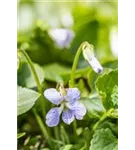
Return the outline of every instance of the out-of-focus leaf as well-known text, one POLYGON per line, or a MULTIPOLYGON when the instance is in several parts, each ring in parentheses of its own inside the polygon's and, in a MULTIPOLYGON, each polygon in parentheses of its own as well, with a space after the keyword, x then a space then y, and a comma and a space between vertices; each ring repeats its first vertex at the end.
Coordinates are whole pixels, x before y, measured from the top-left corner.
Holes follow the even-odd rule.
POLYGON ((63 80, 62 75, 63 74, 65 74, 71 69, 65 66, 63 66, 57 63, 52 63, 54 64, 51 64, 44 66, 43 70, 44 68, 44 72, 46 79, 47 80, 57 82, 61 80, 63 80))
POLYGON ((69 143, 69 138, 67 133, 64 127, 64 126, 61 125, 60 128, 60 135, 61 139, 65 144, 69 144, 70 142, 69 143))
POLYGON ((82 79, 81 78, 78 82, 78 84, 76 84, 76 88, 77 86, 78 88, 81 92, 81 97, 86 97, 87 96, 89 92, 87 88, 88 88, 86 85, 85 81, 82 79))
POLYGON ((76 49, 80 46, 76 44, 80 43, 80 45, 83 41, 87 41, 91 43, 96 46, 97 44, 98 33, 99 25, 99 21, 95 18, 96 14, 96 10, 92 6, 90 10, 89 7, 85 7, 84 5, 77 5, 73 11, 73 16, 75 21, 74 28, 74 29, 76 33, 76 35, 73 41, 71 48, 74 49, 76 49), (79 18, 83 18, 83 21, 79 19, 79 18), (77 12, 81 11, 81 13, 79 13, 77 12))
POLYGON ((113 60, 115 61, 109 61, 103 64, 103 67, 114 69, 117 69, 118 67, 118 60, 113 60))
POLYGON ((67 67, 59 64, 57 63, 54 63, 44 66, 44 70, 45 72, 50 71, 48 72, 52 71, 56 72, 56 70, 59 75, 60 73, 60 75, 65 73, 69 71, 71 69, 67 67))
POLYGON ((104 108, 100 99, 98 96, 92 96, 90 97, 82 98, 81 101, 85 106, 87 110, 87 113, 90 118, 98 118, 105 112, 105 108, 104 108))
MULTIPOLYGON (((32 29, 30 37, 28 41, 29 46, 26 50, 29 56, 34 63, 38 63, 39 65, 43 65, 56 62, 68 64, 72 64, 72 63, 74 56, 72 52, 72 49, 68 49, 68 50, 64 48, 62 50, 55 46, 54 42, 48 34, 48 29, 42 29, 42 27, 36 26, 34 26, 33 31, 32 29)), ((18 47, 22 47, 22 46, 24 43, 23 39, 20 41, 19 39, 18 43, 18 47)))
POLYGON ((22 133, 18 133, 17 135, 17 139, 21 138, 22 137, 27 133, 24 132, 22 133))
POLYGON ((26 112, 30 109, 32 108, 35 103, 35 102, 40 96, 40 94, 39 93, 32 90, 31 89, 23 88, 20 86, 18 86, 17 89, 17 115, 20 115, 26 112))
POLYGON ((83 128, 77 128, 76 131, 77 135, 79 135, 83 132, 83 128))
POLYGON ((64 146, 63 146, 59 149, 62 150, 71 150, 71 149, 73 145, 69 144, 64 146))
MULTIPOLYGON (((71 72, 71 68, 61 64, 56 63, 53 63, 43 66, 44 73, 45 75, 45 79, 50 81, 54 81, 55 82, 61 79, 61 80, 63 79, 65 84, 66 83, 69 81, 71 72)), ((89 72, 90 67, 84 67, 86 68, 77 69, 75 72, 75 79, 77 79, 84 76, 85 77, 86 77, 88 70, 89 72)))
POLYGON ((64 141, 53 139, 55 138, 50 138, 48 142, 50 146, 50 148, 51 150, 56 149, 58 149, 62 146, 66 144, 63 142, 64 141))
MULTIPOLYGON (((36 83, 33 75, 27 63, 24 63, 22 66, 21 70, 18 72, 18 77, 17 75, 18 80, 17 83, 18 81, 18 85, 23 86, 30 88, 36 87, 36 83)), ((43 82, 45 77, 44 72, 42 68, 42 66, 41 68, 38 64, 34 64, 35 69, 37 74, 41 84, 43 82)))
POLYGON ((97 130, 93 136, 93 140, 92 138, 91 143, 90 150, 118 150, 117 138, 113 135, 110 129, 106 128, 107 129, 103 129, 97 130))

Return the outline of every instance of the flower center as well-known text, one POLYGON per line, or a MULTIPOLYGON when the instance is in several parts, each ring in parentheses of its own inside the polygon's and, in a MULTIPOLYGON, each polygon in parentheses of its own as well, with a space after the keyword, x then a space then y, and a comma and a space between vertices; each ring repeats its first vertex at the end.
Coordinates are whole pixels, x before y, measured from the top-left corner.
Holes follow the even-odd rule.
POLYGON ((68 105, 68 101, 63 100, 60 105, 60 106, 62 110, 66 110, 70 107, 68 105))
POLYGON ((64 87, 62 86, 60 86, 60 92, 64 97, 67 93, 64 87))

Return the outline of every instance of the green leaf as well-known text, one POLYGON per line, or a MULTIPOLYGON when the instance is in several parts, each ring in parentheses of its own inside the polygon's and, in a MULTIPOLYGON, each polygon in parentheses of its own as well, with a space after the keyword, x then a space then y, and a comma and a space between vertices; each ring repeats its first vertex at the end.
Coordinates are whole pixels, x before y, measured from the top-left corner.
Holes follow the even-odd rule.
POLYGON ((100 124, 98 128, 99 129, 105 128, 103 129, 109 128, 111 130, 114 135, 118 135, 118 125, 116 121, 115 123, 109 122, 112 120, 106 120, 101 123, 100 124))
POLYGON ((60 133, 61 141, 62 141, 67 144, 70 143, 69 140, 68 134, 67 133, 64 127, 64 126, 61 125, 60 128, 60 133))
POLYGON ((59 64, 57 63, 51 63, 53 64, 46 65, 44 66, 44 70, 45 72, 49 71, 50 73, 50 71, 55 72, 56 70, 58 74, 62 74, 65 73, 71 69, 67 67, 59 64))
POLYGON ((104 63, 103 66, 104 67, 108 68, 117 69, 118 67, 118 60, 113 60, 115 61, 109 61, 104 63))
POLYGON ((105 112, 105 108, 103 106, 101 101, 99 97, 95 95, 92 95, 94 96, 83 98, 81 100, 82 102, 85 106, 87 110, 87 113, 90 118, 98 118, 105 112))
POLYGON ((116 118, 117 120, 118 116, 118 109, 114 109, 114 110, 109 116, 109 117, 116 118))
POLYGON ((46 79, 47 80, 51 81, 58 82, 61 80, 63 80, 62 75, 67 74, 65 73, 69 72, 70 68, 69 68, 65 66, 63 66, 57 63, 51 63, 53 64, 45 65, 44 68, 44 72, 46 79))
MULTIPOLYGON (((98 77, 102 76, 103 74, 103 73, 101 74, 97 74, 95 71, 91 70, 90 70, 87 75, 88 77, 88 83, 93 93, 94 92, 96 91, 96 87, 95 83, 98 77)), ((109 72, 113 70, 110 68, 104 68, 104 73, 104 74, 109 72)))
POLYGON ((114 86, 111 96, 111 101, 112 99, 113 105, 114 107, 118 108, 118 86, 114 86))
MULTIPOLYGON (((53 82, 57 82, 61 80, 63 80, 65 84, 68 83, 68 82, 70 78, 71 70, 72 69, 64 65, 57 63, 52 63, 44 66, 43 67, 43 68, 46 80, 53 81, 53 82)), ((87 72, 89 71, 90 67, 86 67, 86 68, 77 69, 75 72, 75 76, 76 80, 77 78, 81 78, 82 76, 86 76, 87 72)))
POLYGON ((22 133, 18 133, 17 135, 17 139, 21 138, 22 137, 27 133, 24 132, 22 133))
POLYGON ((92 138, 91 143, 90 150, 118 150, 117 138, 113 135, 110 129, 106 128, 107 129, 103 129, 97 130, 93 136, 93 140, 92 138))
POLYGON ((64 145, 64 142, 60 140, 55 140, 57 139, 50 138, 49 142, 52 146, 53 148, 58 145, 64 145))
MULTIPOLYGON (((112 107, 113 105, 113 103, 111 95, 114 91, 114 89, 117 85, 118 87, 118 69, 111 71, 108 73, 101 75, 103 76, 98 77, 98 79, 96 81, 96 88, 99 93, 102 97, 103 99, 103 103, 106 109, 108 109, 112 107)), ((116 92, 116 89, 115 90, 116 92)))
MULTIPOLYGON (((27 63, 23 63, 21 70, 19 71, 17 76, 18 80, 17 78, 18 85, 23 86, 30 88, 36 87, 36 83, 32 73, 27 63)), ((43 82, 45 77, 44 72, 42 68, 42 66, 41 68, 38 64, 34 64, 35 69, 37 74, 41 84, 43 82)))
POLYGON ((63 146, 59 149, 62 150, 71 150, 71 149, 73 145, 69 144, 64 146, 63 146))
POLYGON ((35 103, 35 102, 40 96, 40 94, 39 93, 34 91, 30 89, 25 88, 18 86, 17 89, 17 115, 20 115, 26 112, 31 108, 32 108, 35 103))
POLYGON ((18 57, 17 60, 17 71, 19 69, 20 61, 18 57))
POLYGON ((82 147, 78 150, 86 150, 87 148, 86 142, 83 146, 84 147, 82 147))
POLYGON ((64 141, 53 139, 54 138, 50 138, 48 142, 50 146, 50 149, 52 150, 55 149, 53 150, 58 149, 62 146, 66 144, 63 142, 64 141))
POLYGON ((76 132, 78 136, 83 132, 83 128, 79 127, 81 128, 78 128, 77 127, 76 132))
POLYGON ((85 81, 81 78, 80 78, 77 84, 76 83, 76 87, 81 91, 81 97, 86 97, 89 93, 88 89, 87 89, 85 81))

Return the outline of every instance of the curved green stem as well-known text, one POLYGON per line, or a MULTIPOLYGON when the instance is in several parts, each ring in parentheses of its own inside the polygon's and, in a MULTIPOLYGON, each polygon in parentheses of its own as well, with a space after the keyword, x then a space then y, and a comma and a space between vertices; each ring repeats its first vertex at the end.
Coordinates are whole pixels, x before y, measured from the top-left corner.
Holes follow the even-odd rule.
POLYGON ((73 122, 73 128, 75 135, 77 135, 77 131, 76 133, 77 127, 77 123, 75 119, 73 122))
POLYGON ((59 129, 57 125, 55 128, 54 126, 54 133, 56 140, 60 140, 60 136, 59 138, 60 134, 59 136, 59 129))
POLYGON ((49 138, 49 136, 47 130, 44 125, 42 121, 35 108, 33 108, 33 112, 35 116, 41 130, 43 134, 47 141, 49 138))
MULTIPOLYGON (((17 50, 22 53, 26 59, 30 67, 34 77, 35 81, 37 85, 37 88, 42 97, 43 101, 42 100, 43 103, 41 103, 42 113, 43 111, 43 116, 45 116, 44 108, 44 101, 43 97, 42 88, 37 74, 32 62, 27 53, 23 50, 19 50, 21 49, 17 50)), ((33 112, 35 116, 41 130, 45 138, 48 139, 49 137, 49 136, 45 127, 41 119, 36 110, 36 109, 33 108, 33 112)))
POLYGON ((107 118, 109 115, 110 117, 110 115, 114 109, 111 109, 109 110, 103 114, 99 120, 99 121, 96 122, 92 128, 92 131, 95 132, 95 131, 101 122, 107 118))
POLYGON ((40 81, 37 74, 32 62, 28 55, 25 51, 20 49, 19 51, 22 52, 22 53, 26 59, 29 65, 34 77, 37 87, 38 90, 41 95, 41 103, 40 101, 41 105, 41 106, 43 117, 45 116, 45 109, 44 98, 41 85, 40 82, 40 81))
MULTIPOLYGON (((71 72, 69 83, 69 87, 72 87, 70 88, 74 87, 74 83, 75 73, 79 59, 80 55, 82 51, 82 47, 87 44, 88 46, 88 41, 87 43, 86 41, 82 43, 79 47, 76 53, 73 63, 72 67, 71 72)), ((74 120, 73 125, 73 127, 75 135, 78 135, 76 133, 77 125, 76 120, 74 120)))
POLYGON ((79 60, 79 57, 82 51, 82 47, 86 44, 88 45, 88 42, 83 42, 79 47, 76 53, 72 67, 70 78, 69 85, 69 87, 74 87, 74 77, 75 71, 77 67, 77 64, 79 60))
POLYGON ((20 50, 18 51, 22 52, 23 56, 24 55, 26 59, 27 60, 32 72, 35 79, 35 81, 37 85, 38 90, 42 95, 42 87, 41 87, 39 79, 35 69, 33 65, 31 60, 28 55, 24 50, 20 50))

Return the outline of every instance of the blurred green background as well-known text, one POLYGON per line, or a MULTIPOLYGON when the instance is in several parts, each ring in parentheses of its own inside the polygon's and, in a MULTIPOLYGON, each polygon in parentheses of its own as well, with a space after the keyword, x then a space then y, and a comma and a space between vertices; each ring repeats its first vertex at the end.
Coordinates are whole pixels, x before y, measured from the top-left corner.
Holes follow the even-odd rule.
POLYGON ((75 53, 80 44, 84 41, 87 41, 95 46, 95 51, 97 56, 100 60, 104 62, 117 57, 116 51, 117 51, 117 8, 117 2, 105 2, 100 0, 99 2, 81 2, 77 1, 73 2, 58 2, 52 1, 48 2, 24 0, 21 0, 18 4, 18 48, 23 47, 22 48, 26 49, 33 62, 43 65, 55 62, 62 63, 71 67, 75 53), (56 46, 51 38, 48 34, 48 30, 56 28, 64 28, 71 29, 75 35, 71 43, 69 48, 60 49, 56 46))

